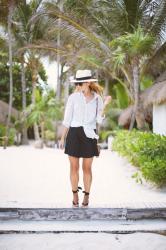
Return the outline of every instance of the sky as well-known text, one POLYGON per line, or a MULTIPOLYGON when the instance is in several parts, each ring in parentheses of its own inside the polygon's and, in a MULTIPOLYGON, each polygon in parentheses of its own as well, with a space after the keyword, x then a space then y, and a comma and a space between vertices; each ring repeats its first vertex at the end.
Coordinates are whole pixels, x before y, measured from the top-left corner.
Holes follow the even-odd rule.
MULTIPOLYGON (((54 89, 56 89, 57 81, 57 65, 56 61, 54 62, 49 63, 49 61, 47 57, 43 58, 41 60, 45 68, 48 79, 47 81, 48 85, 54 89)), ((27 3, 31 2, 29 1, 31 0, 26 0, 27 3)))
POLYGON ((47 76, 48 78, 47 82, 49 86, 53 88, 54 90, 56 89, 57 81, 57 65, 56 61, 54 62, 49 63, 49 61, 47 57, 43 58, 41 60, 43 64, 46 71, 47 76))

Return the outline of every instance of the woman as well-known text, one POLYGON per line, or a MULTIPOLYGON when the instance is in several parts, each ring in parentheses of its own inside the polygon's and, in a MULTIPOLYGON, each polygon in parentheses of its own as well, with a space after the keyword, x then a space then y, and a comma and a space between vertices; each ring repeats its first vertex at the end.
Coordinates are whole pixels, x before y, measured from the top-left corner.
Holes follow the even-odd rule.
POLYGON ((79 207, 79 201, 78 193, 79 189, 82 189, 78 186, 79 178, 79 158, 83 158, 83 164, 82 168, 83 170, 84 194, 84 198, 82 203, 82 207, 87 207, 89 202, 89 197, 92 180, 92 167, 93 157, 99 155, 97 147, 97 140, 99 137, 96 133, 96 122, 100 125, 105 117, 104 113, 106 107, 111 100, 111 96, 107 97, 104 104, 101 95, 102 91, 102 87, 97 84, 97 79, 92 78, 91 70, 78 70, 76 73, 76 79, 72 81, 77 87, 79 84, 79 90, 70 95, 66 105, 63 123, 64 127, 62 135, 59 146, 63 150, 65 140, 66 138, 65 150, 65 154, 68 154, 70 163, 70 179, 72 188, 73 196, 73 207, 79 207))

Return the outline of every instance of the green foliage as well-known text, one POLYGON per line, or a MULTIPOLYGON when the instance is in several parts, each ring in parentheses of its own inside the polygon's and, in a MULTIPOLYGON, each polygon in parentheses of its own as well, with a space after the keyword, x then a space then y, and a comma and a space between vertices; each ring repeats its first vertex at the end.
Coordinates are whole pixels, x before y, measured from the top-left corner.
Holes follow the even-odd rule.
POLYGON ((75 16, 75 17, 79 19, 83 17, 87 14, 87 10, 92 1, 93 0, 84 0, 80 1, 76 0, 67 0, 63 2, 65 3, 64 4, 63 8, 70 13, 72 10, 72 15, 73 13, 72 9, 73 10, 74 8, 75 16))
POLYGON ((35 122, 36 123, 41 127, 45 126, 44 127, 44 130, 53 130, 53 126, 52 122, 56 120, 60 120, 62 117, 62 105, 55 100, 55 94, 54 92, 54 97, 52 97, 53 95, 52 91, 49 92, 44 95, 41 95, 39 91, 40 90, 36 90, 36 104, 34 105, 32 104, 28 106, 27 111, 27 120, 28 126, 32 126, 35 122))
POLYGON ((108 140, 106 139, 110 136, 108 135, 112 135, 112 131, 104 130, 103 130, 99 132, 99 135, 101 139, 101 141, 103 141, 108 140))
POLYGON ((50 140, 54 141, 55 139, 55 132, 54 132, 50 130, 46 130, 45 133, 45 138, 46 140, 50 140))
POLYGON ((120 108, 123 109, 128 107, 129 103, 129 98, 124 87, 119 83, 115 85, 114 84, 114 88, 116 95, 117 101, 117 105, 119 109, 120 108))
MULTIPOLYGON (((118 122, 118 118, 122 110, 123 109, 119 108, 119 104, 118 95, 117 97, 115 93, 115 98, 113 99, 112 100, 108 106, 107 105, 106 112, 106 124, 104 126, 105 129, 110 131, 115 130, 119 128, 118 122)), ((112 93, 112 97, 114 95, 113 91, 112 93)), ((124 95, 125 97, 125 94, 124 95)))
MULTIPOLYGON (((12 145, 14 144, 14 140, 16 135, 16 129, 14 128, 10 128, 9 130, 9 134, 8 145, 12 145)), ((0 124, 0 146, 3 146, 4 144, 4 138, 6 135, 6 127, 4 125, 0 124)))
POLYGON ((154 38, 148 34, 144 34, 143 28, 139 27, 133 32, 135 33, 128 33, 119 37, 115 39, 110 42, 110 46, 118 49, 118 52, 121 47, 122 52, 124 52, 130 56, 134 57, 132 56, 144 55, 150 53, 151 50, 153 45, 154 45, 154 38))
POLYGON ((105 126, 107 130, 114 130, 118 129, 119 125, 118 124, 118 118, 121 111, 120 109, 114 108, 110 108, 108 114, 106 115, 107 119, 106 117, 107 121, 107 126, 105 126))
POLYGON ((122 68, 124 72, 125 65, 135 63, 136 58, 141 64, 141 62, 144 58, 145 57, 149 56, 153 49, 154 43, 154 38, 148 34, 145 34, 145 33, 141 27, 140 26, 132 33, 127 33, 112 40, 109 44, 110 46, 113 50, 112 54, 113 58, 114 70, 122 68))
MULTIPOLYGON (((117 132, 115 138, 113 142, 113 149, 119 152, 123 156, 127 157, 129 161, 140 169, 142 175, 145 179, 153 182, 159 186, 166 185, 166 153, 165 155, 166 149, 166 137, 158 135, 152 133, 142 132, 136 130, 130 131, 132 132, 122 130, 117 132)), ((134 175, 137 180, 141 177, 137 174, 134 175)))
MULTIPOLYGON (((23 109, 22 108, 22 95, 21 76, 21 71, 20 64, 18 63, 14 63, 13 68, 13 80, 14 84, 13 91, 13 107, 14 107, 19 110, 23 109)), ((0 63, 0 100, 2 100, 7 103, 8 103, 9 99, 9 69, 7 65, 7 64, 0 63)), ((30 70, 27 66, 26 68, 26 75, 25 73, 26 81, 26 92, 27 104, 28 106, 31 102, 32 88, 32 79, 30 70)), ((46 73, 43 67, 42 67, 39 72, 38 72, 41 79, 45 82, 46 80, 46 73)), ((41 82, 37 81, 37 85, 41 92, 43 87, 45 86, 41 86, 41 82)))
POLYGON ((97 69, 98 69, 100 68, 101 70, 103 62, 102 61, 100 58, 94 55, 88 54, 90 53, 86 54, 85 53, 81 55, 79 55, 79 60, 80 58, 83 62, 86 68, 88 64, 89 67, 93 67, 97 69))
POLYGON ((10 128, 9 131, 9 139, 8 143, 9 145, 13 145, 14 144, 14 140, 16 135, 16 129, 14 128, 10 128))
POLYGON ((143 91, 147 88, 151 86, 152 86, 153 82, 153 79, 152 78, 147 76, 143 76, 141 79, 140 86, 141 91, 143 91))

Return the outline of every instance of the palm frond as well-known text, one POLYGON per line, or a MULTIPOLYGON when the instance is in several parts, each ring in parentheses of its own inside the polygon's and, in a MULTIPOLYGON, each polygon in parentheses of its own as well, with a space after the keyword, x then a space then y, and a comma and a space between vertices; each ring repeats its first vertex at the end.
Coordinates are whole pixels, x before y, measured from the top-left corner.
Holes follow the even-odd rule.
POLYGON ((52 46, 48 44, 44 44, 44 43, 39 45, 37 44, 28 44, 25 46, 19 49, 18 48, 18 53, 22 53, 21 52, 26 50, 29 49, 34 49, 34 50, 38 49, 54 51, 55 53, 64 54, 65 54, 66 51, 64 51, 58 48, 52 46))
POLYGON ((80 24, 72 18, 63 13, 62 11, 58 10, 57 6, 54 4, 47 3, 42 11, 35 16, 33 17, 36 18, 42 17, 44 16, 48 16, 56 26, 59 25, 60 25, 61 29, 66 29, 64 30, 70 31, 71 34, 74 38, 87 40, 89 43, 90 45, 90 43, 103 49, 107 54, 109 50, 109 48, 108 47, 99 35, 98 35, 94 32, 89 31, 89 30, 82 25, 80 24), (60 23, 56 20, 60 17, 61 21, 60 23))
POLYGON ((166 1, 164 0, 160 0, 157 6, 151 19, 151 25, 150 32, 157 37, 161 39, 159 40, 165 40, 165 38, 166 32, 165 34, 166 28, 165 29, 166 25, 166 1))
POLYGON ((156 49, 150 58, 148 58, 144 64, 144 66, 142 72, 144 74, 151 74, 155 77, 157 77, 159 73, 160 74, 166 70, 166 66, 165 68, 166 62, 166 42, 164 43, 156 49))
POLYGON ((154 38, 151 36, 147 34, 145 35, 141 27, 139 27, 133 32, 135 33, 127 33, 127 34, 122 36, 115 39, 111 42, 110 43, 111 46, 116 47, 114 48, 120 47, 123 52, 133 56, 136 55, 141 55, 150 53, 152 48, 154 44, 154 38))

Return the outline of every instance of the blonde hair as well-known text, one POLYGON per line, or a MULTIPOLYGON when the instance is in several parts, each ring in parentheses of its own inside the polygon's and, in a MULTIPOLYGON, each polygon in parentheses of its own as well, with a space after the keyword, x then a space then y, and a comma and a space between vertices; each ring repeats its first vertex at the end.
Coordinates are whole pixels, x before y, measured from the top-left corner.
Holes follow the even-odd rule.
POLYGON ((103 87, 101 87, 98 83, 94 82, 90 82, 90 83, 89 87, 91 91, 93 91, 102 96, 103 92, 103 87))
POLYGON ((80 86, 76 85, 78 86, 75 86, 74 92, 79 92, 80 90, 80 86))

